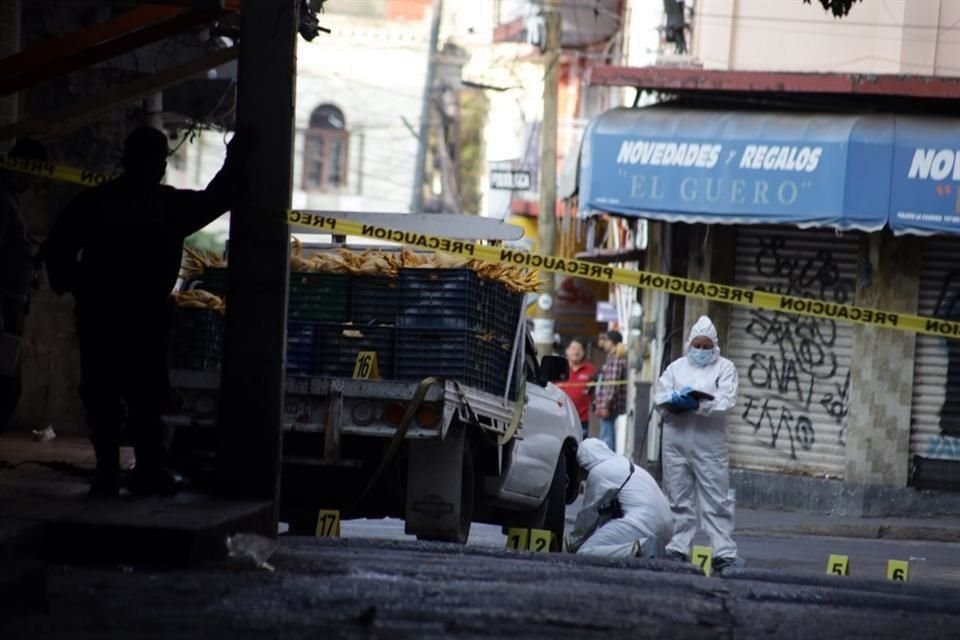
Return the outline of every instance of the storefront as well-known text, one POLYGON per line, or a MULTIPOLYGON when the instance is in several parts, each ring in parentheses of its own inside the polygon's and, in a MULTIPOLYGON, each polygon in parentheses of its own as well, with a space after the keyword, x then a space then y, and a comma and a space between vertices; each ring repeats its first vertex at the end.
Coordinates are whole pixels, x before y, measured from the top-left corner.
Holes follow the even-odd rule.
MULTIPOLYGON (((592 121, 585 136, 580 178, 583 215, 610 214, 672 223, 672 237, 686 233, 697 240, 688 243, 682 272, 676 275, 824 300, 953 318, 960 318, 960 273, 950 266, 960 248, 960 125, 956 120, 880 114, 863 115, 694 110, 659 106, 645 109, 615 109, 592 121), (905 241, 904 235, 934 236, 905 241)), ((740 379, 739 403, 730 421, 731 462, 736 468, 902 486, 907 483, 912 456, 954 460, 960 465, 960 341, 950 341, 749 307, 709 305, 724 332, 720 339, 726 356, 736 363, 740 379), (892 361, 897 363, 897 375, 888 375, 892 361)), ((687 303, 685 327, 708 305, 687 303)))

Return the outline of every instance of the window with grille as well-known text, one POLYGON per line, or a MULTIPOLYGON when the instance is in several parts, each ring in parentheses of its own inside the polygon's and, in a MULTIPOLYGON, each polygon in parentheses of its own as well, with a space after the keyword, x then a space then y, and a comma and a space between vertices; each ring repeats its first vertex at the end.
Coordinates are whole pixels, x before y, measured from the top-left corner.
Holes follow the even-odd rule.
POLYGON ((335 191, 345 186, 347 181, 347 164, 349 135, 345 127, 345 119, 341 110, 333 105, 325 104, 319 106, 312 112, 304 143, 304 160, 303 189, 309 191, 335 191))

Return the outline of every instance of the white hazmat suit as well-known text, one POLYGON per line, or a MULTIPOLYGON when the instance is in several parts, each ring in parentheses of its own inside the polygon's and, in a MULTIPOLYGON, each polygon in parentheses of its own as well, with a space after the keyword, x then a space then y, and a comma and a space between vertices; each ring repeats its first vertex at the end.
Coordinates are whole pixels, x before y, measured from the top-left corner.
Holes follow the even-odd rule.
POLYGON ((630 463, 626 457, 616 454, 600 439, 588 438, 579 445, 577 457, 579 465, 588 472, 584 496, 583 509, 593 507, 609 489, 616 489, 624 484, 618 496, 625 516, 607 522, 590 536, 577 551, 578 554, 597 555, 611 557, 626 557, 636 555, 638 547, 644 557, 654 557, 662 555, 664 546, 673 533, 673 520, 668 502, 654 479, 643 469, 634 464, 634 473, 627 482, 623 484, 630 473, 630 463))
POLYGON ((687 345, 687 355, 671 363, 660 378, 655 391, 655 401, 664 417, 662 448, 664 485, 674 517, 675 529, 666 551, 688 556, 697 526, 697 506, 716 559, 735 560, 738 550, 732 539, 733 523, 732 504, 728 496, 729 484, 729 462, 726 415, 735 405, 739 377, 734 364, 720 355, 717 332, 709 318, 703 315, 691 329, 687 345), (713 395, 714 400, 702 400, 695 410, 678 413, 667 412, 660 406, 670 402, 674 392, 681 392, 687 388, 713 395), (710 355, 690 349, 690 343, 698 336, 708 337, 715 345, 710 355))

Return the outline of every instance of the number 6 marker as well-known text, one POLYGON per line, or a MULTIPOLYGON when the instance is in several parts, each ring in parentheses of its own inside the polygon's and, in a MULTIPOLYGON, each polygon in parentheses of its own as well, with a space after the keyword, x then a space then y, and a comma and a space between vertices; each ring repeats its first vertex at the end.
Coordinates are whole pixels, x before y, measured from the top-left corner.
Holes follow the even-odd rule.
POLYGON ((909 578, 909 562, 901 560, 889 560, 887 568, 886 576, 888 580, 906 582, 909 578))

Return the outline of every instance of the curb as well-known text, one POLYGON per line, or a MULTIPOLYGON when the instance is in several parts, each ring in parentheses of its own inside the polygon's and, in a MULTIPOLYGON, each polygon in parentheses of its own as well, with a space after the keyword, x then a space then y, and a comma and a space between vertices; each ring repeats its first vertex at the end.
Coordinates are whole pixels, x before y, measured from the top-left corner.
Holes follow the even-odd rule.
POLYGON ((797 535, 851 538, 927 541, 954 543, 960 542, 960 529, 943 527, 906 526, 894 525, 806 525, 790 527, 737 528, 734 535, 797 535))

